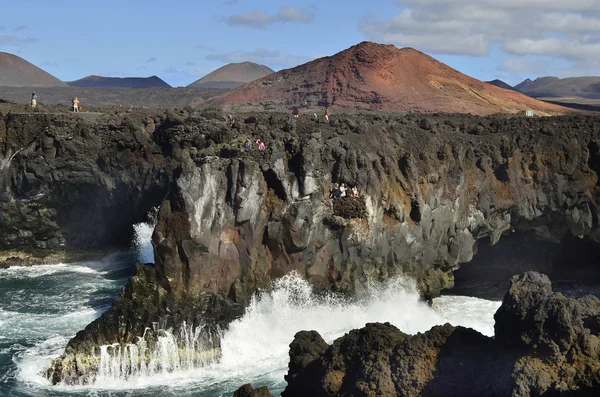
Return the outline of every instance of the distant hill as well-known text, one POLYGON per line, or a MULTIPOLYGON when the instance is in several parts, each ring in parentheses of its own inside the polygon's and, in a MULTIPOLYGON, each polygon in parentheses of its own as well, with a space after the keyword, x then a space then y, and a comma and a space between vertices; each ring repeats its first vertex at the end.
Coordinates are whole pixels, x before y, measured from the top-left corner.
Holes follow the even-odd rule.
POLYGON ((515 91, 515 88, 501 80, 497 79, 491 81, 487 81, 487 83, 498 87, 501 88, 515 91))
POLYGON ((567 112, 565 108, 539 101, 517 92, 502 89, 467 76, 423 53, 411 48, 399 49, 391 45, 363 42, 332 56, 321 58, 293 68, 280 71, 208 100, 206 104, 210 106, 219 106, 287 108, 302 106, 310 108, 329 106, 333 108, 374 110, 489 114, 501 112, 514 113, 530 109, 539 114, 551 114, 567 112))
POLYGON ((527 79, 514 87, 519 91, 533 97, 557 98, 576 97, 594 99, 600 99, 600 76, 589 76, 585 77, 579 77, 565 78, 561 79, 556 77, 541 77, 534 80, 527 79))
POLYGON ((151 88, 155 87, 168 88, 172 87, 157 76, 153 76, 145 78, 137 77, 129 77, 123 78, 98 76, 96 75, 91 75, 78 80, 66 83, 70 86, 77 87, 104 88, 151 88))
POLYGON ((220 68, 214 71, 191 84, 187 87, 194 88, 210 88, 231 89, 236 88, 244 84, 274 73, 269 67, 250 62, 244 62, 240 63, 231 63, 220 68))
POLYGON ((27 87, 63 87, 68 85, 57 78, 20 57, 9 53, 0 52, 0 86, 27 87))

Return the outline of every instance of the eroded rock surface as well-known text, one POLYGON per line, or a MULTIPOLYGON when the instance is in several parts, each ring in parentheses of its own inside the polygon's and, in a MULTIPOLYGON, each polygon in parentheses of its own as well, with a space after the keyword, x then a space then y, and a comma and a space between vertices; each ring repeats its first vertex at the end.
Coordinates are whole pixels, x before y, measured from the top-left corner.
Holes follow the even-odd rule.
POLYGON ((575 300, 552 292, 550 280, 540 273, 530 272, 513 278, 511 287, 495 317, 495 338, 486 337, 473 330, 447 324, 413 336, 405 334, 390 324, 367 324, 364 328, 352 331, 328 346, 316 331, 300 331, 290 346, 290 361, 284 397, 307 396, 544 396, 576 395, 587 396, 600 393, 600 329, 598 323, 600 312, 600 300, 591 296, 575 300))
POLYGON ((166 193, 171 179, 172 167, 143 125, 135 116, 110 118, 106 116, 103 123, 97 124, 88 122, 76 115, 56 113, 5 113, 0 112, 0 267, 75 260, 87 255, 127 246, 131 240, 132 224, 146 220, 146 215, 151 208, 160 204, 166 193))
MULTIPOLYGON (((91 381, 99 361, 99 344, 127 344, 142 336, 138 333, 157 324, 177 331, 184 324, 197 326, 208 323, 222 327, 241 314, 252 295, 275 279, 295 270, 318 288, 353 294, 361 291, 366 283, 380 281, 402 274, 415 278, 425 298, 453 286, 453 271, 474 256, 479 239, 495 242, 515 228, 532 231, 542 238, 556 240, 567 234, 598 240, 598 173, 600 166, 598 121, 592 117, 566 117, 542 119, 498 116, 489 117, 428 115, 425 130, 422 115, 333 114, 329 122, 275 113, 234 114, 235 123, 217 110, 205 110, 132 115, 115 125, 108 121, 81 128, 91 133, 90 144, 78 135, 64 145, 79 144, 68 152, 84 163, 83 182, 66 183, 67 192, 94 192, 91 219, 98 215, 100 232, 93 232, 92 222, 80 222, 86 203, 78 194, 50 195, 49 208, 71 197, 69 217, 50 216, 52 228, 62 232, 68 247, 104 241, 142 209, 139 199, 151 188, 164 194, 153 239, 156 263, 152 268, 141 267, 112 309, 70 341, 64 358, 57 360, 49 374, 54 381, 79 379, 87 371, 91 381), (333 182, 357 185, 362 197, 355 202, 332 202, 328 194, 333 182), (118 200, 131 177, 140 187, 134 190, 134 200, 118 200), (95 141, 108 156, 107 164, 85 152, 95 141), (255 142, 259 138, 266 142, 267 150, 244 149, 244 141, 255 142), (115 189, 97 190, 97 180, 115 189), (75 237, 95 233, 89 240, 75 237), (149 166, 156 173, 143 173, 149 166)), ((8 207, 18 209, 19 180, 27 180, 31 158, 20 163, 15 156, 8 168, 8 207)), ((47 164, 54 151, 42 154, 45 131, 26 145, 47 164)), ((5 224, 14 229, 19 224, 12 215, 5 224)), ((71 161, 68 169, 78 169, 78 161, 71 161)), ((34 242, 24 239, 19 244, 31 247, 34 242)), ((45 184, 55 192, 60 183, 45 184)), ((21 195, 29 194, 29 188, 22 187, 21 195)), ((31 228, 34 236, 43 229, 31 228)))

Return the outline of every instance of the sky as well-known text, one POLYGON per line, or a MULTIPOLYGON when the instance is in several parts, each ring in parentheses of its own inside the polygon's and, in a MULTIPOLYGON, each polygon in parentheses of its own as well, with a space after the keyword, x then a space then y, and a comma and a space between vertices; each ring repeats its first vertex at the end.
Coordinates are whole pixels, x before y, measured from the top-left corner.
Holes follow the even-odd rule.
POLYGON ((260 0, 106 0, 98 1, 34 0, 3 1, 0 23, 0 51, 16 54, 64 81, 74 80, 90 75, 121 77, 157 75, 172 86, 186 86, 217 68, 231 62, 251 61, 266 65, 275 70, 292 67, 323 56, 332 55, 364 40, 401 47, 412 47, 428 54, 462 72, 482 80, 501 79, 513 85, 527 78, 551 75, 562 77, 600 74, 600 0, 298 0, 294 1, 260 0))

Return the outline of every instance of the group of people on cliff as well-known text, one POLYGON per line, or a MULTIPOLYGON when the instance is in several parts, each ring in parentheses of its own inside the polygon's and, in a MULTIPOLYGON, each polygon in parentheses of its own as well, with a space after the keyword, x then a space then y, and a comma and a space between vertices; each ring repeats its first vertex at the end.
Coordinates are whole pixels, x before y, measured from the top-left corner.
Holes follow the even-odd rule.
MULTIPOLYGON (((71 99, 72 107, 72 111, 74 112, 78 112, 80 108, 79 103, 80 105, 80 100, 76 97, 71 99)), ((37 107, 37 103, 38 97, 36 93, 37 92, 32 92, 31 97, 31 107, 34 111, 37 107)))
MULTIPOLYGON (((264 151, 266 148, 266 144, 261 139, 257 139, 255 143, 256 143, 256 146, 259 151, 264 151)), ((246 139, 246 140, 243 145, 245 149, 249 149, 252 148, 252 142, 249 140, 251 139, 246 139)))
POLYGON ((350 188, 346 183, 335 183, 330 191, 330 195, 329 197, 333 199, 349 197, 359 197, 359 193, 356 184, 350 188))
MULTIPOLYGON (((298 107, 295 107, 292 111, 292 116, 293 114, 294 118, 298 118, 300 114, 300 111, 298 107)), ((326 108, 325 111, 324 117, 327 122, 329 122, 329 108, 326 108)), ((318 120, 318 116, 317 113, 314 113, 314 116, 315 120, 318 120)))

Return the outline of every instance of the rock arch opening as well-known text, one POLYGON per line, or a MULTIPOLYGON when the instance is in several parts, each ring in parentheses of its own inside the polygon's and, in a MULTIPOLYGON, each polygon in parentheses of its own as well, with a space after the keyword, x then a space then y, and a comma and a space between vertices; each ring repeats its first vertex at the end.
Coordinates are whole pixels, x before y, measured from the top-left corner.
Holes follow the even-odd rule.
POLYGON ((501 300, 508 288, 512 276, 533 270, 548 275, 553 282, 556 289, 566 295, 577 296, 593 293, 600 296, 600 288, 593 287, 600 285, 600 243, 587 238, 581 238, 568 234, 558 240, 542 239, 532 231, 509 231, 493 247, 487 239, 478 241, 477 252, 471 262, 463 264, 454 272, 455 287, 448 292, 452 294, 473 296, 486 299, 501 300))

